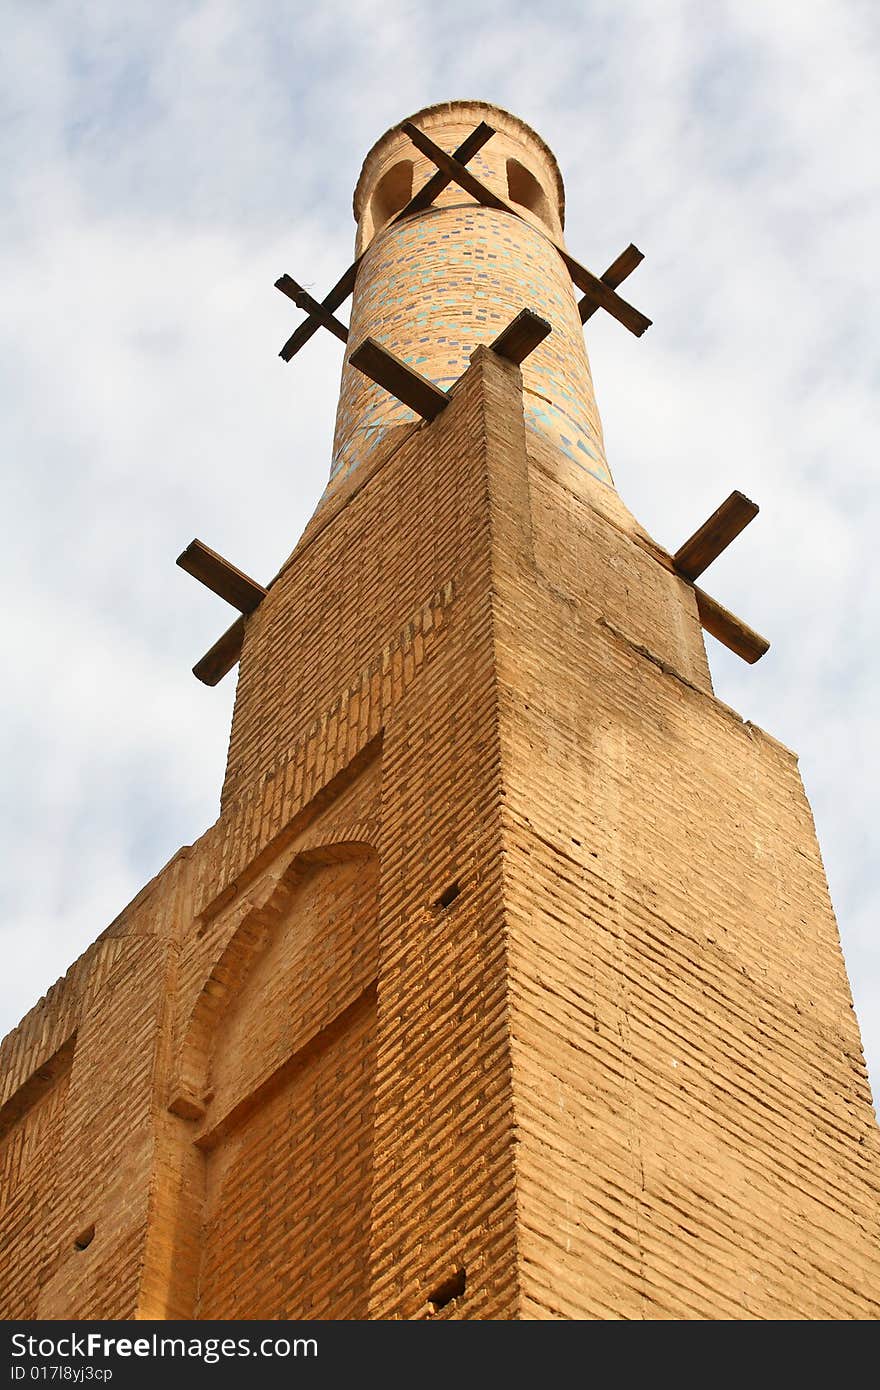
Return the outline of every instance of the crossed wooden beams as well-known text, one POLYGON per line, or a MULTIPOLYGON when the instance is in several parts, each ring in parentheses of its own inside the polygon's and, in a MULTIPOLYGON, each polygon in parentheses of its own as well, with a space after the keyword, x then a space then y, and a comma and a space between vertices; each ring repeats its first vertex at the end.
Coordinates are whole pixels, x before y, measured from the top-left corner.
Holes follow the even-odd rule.
MULTIPOLYGON (((747 662, 753 665, 769 648, 769 642, 710 596, 694 582, 758 514, 759 507, 739 491, 734 491, 699 529, 671 558, 670 569, 693 586, 701 625, 721 642, 747 662)), ((350 363, 425 419, 431 422, 448 404, 451 397, 369 336, 349 357, 350 363)), ((551 331, 551 325, 532 310, 523 309, 489 347, 499 355, 519 364, 551 331)))
POLYGON ((753 664, 769 650, 769 642, 707 594, 694 582, 758 514, 759 507, 739 491, 734 491, 694 534, 672 555, 672 567, 679 576, 690 583, 694 590, 701 626, 749 664, 753 664))
MULTIPOLYGON (((481 204, 521 217, 521 209, 486 185, 465 166, 496 132, 485 122, 481 122, 451 156, 411 122, 405 122, 401 127, 415 146, 437 166, 437 171, 390 221, 388 226, 428 207, 449 183, 455 182, 481 204)), ((652 323, 649 319, 616 293, 618 287, 643 259, 642 253, 631 244, 599 278, 583 266, 554 238, 545 232, 563 260, 582 297, 578 305, 581 321, 585 322, 601 307, 640 337, 652 323)), ((284 274, 275 282, 276 287, 309 315, 283 346, 279 355, 289 362, 321 326, 345 342, 348 338, 348 328, 335 317, 335 312, 352 292, 363 252, 320 303, 289 276, 284 274)))
MULTIPOLYGON (((758 506, 736 490, 671 558, 669 568, 693 587, 702 627, 751 665, 769 650, 769 642, 712 598, 694 582, 758 514, 758 506)), ((268 591, 200 541, 193 540, 176 563, 238 609, 241 614, 192 670, 204 684, 214 686, 239 660, 244 636, 245 615, 253 613, 268 591)), ((547 336, 538 328, 547 322, 524 310, 491 346, 512 361, 522 360, 516 353, 527 355, 529 341, 547 336)), ((404 388, 409 392, 415 372, 375 343, 367 360, 386 379, 402 371, 404 388)), ((446 396, 430 383, 426 383, 431 391, 446 396)))
MULTIPOLYGON (((758 506, 736 491, 667 562, 674 573, 693 586, 702 627, 749 663, 757 661, 769 648, 769 643, 707 594, 693 582, 757 514, 758 506)), ((198 680, 214 686, 240 659, 246 618, 262 601, 268 590, 198 540, 193 540, 176 563, 237 609, 241 615, 192 669, 198 680)), ((450 156, 410 121, 401 126, 414 145, 434 163, 438 170, 391 220, 388 226, 426 208, 453 181, 482 204, 521 217, 518 207, 485 185, 466 166, 496 131, 483 121, 450 156)), ((639 337, 652 322, 616 293, 619 286, 643 260, 642 253, 632 244, 598 278, 585 268, 554 237, 549 237, 582 295, 577 307, 583 324, 601 307, 639 337)), ((369 336, 350 354, 349 362, 429 422, 449 404, 449 395, 369 336)), ((308 315, 283 346, 279 355, 288 362, 322 326, 346 343, 350 330, 336 318, 336 311, 352 292, 363 252, 320 302, 288 275, 281 276, 275 286, 308 315)), ((523 309, 489 347, 499 355, 519 365, 549 333, 552 325, 531 310, 523 309)))
POLYGON ((241 616, 235 621, 193 668, 193 674, 206 685, 214 686, 237 663, 241 652, 244 636, 245 616, 253 612, 265 596, 268 590, 195 538, 176 561, 178 565, 240 611, 241 616))
MULTIPOLYGON (((241 615, 192 669, 196 677, 207 685, 215 685, 238 662, 244 638, 245 617, 256 609, 268 591, 198 539, 194 539, 178 558, 177 564, 215 593, 238 609, 241 615)), ((373 339, 368 337, 350 357, 352 364, 428 421, 432 420, 449 404, 450 396, 373 339)), ((490 345, 492 350, 509 361, 519 364, 551 332, 551 324, 530 310, 524 308, 490 345)))
MULTIPOLYGON (((285 343, 279 354, 284 361, 289 361, 310 339, 320 326, 327 327, 345 342, 348 336, 348 329, 334 317, 334 313, 352 293, 358 269, 365 253, 360 254, 320 304, 304 291, 288 276, 281 276, 275 285, 309 315, 285 343)), ((438 172, 428 181, 390 221, 388 225, 392 225, 405 217, 428 207, 452 179, 438 168, 438 172)), ((495 132, 487 123, 481 122, 453 154, 452 159, 467 163, 487 142, 495 132)))
MULTIPOLYGON (((769 650, 769 642, 710 596, 694 582, 755 517, 760 509, 741 492, 734 491, 718 509, 671 558, 670 569, 693 586, 701 625, 726 646, 751 665, 769 650)), ((368 337, 350 356, 349 362, 427 420, 433 420, 449 403, 449 396, 373 339, 368 337)), ((549 322, 525 308, 490 346, 492 350, 511 361, 521 363, 551 330, 549 322)))

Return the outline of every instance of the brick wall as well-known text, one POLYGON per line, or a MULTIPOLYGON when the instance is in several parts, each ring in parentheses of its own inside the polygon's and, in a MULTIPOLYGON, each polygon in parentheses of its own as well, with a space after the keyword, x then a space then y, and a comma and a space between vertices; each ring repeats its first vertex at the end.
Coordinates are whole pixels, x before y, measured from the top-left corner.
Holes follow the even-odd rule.
POLYGON ((553 1318, 558 1317, 877 1317, 878 1141, 851 1002, 811 819, 792 753, 714 699, 691 589, 673 576, 643 532, 578 480, 534 440, 519 371, 481 347, 434 424, 401 424, 321 508, 246 629, 220 819, 157 876, 0 1046, 0 1171, 3 1175, 0 1313, 7 1317, 553 1318))
POLYGON ((627 536, 533 475, 532 511, 499 465, 498 649, 505 798, 504 898, 508 909, 511 1029, 518 1163, 523 1317, 871 1318, 880 1311, 880 1146, 842 957, 815 836, 793 753, 712 698, 691 604, 680 583, 627 536), (522 527, 535 518, 534 564, 511 523, 519 512, 522 527))
POLYGON ((0 1297, 3 1317, 48 1318, 74 1315, 113 1318, 132 1316, 137 1304, 154 1160, 153 1101, 162 1020, 167 1007, 166 979, 180 889, 187 862, 181 855, 155 879, 8 1036, 0 1051, 5 1098, 0 1125, 6 1208, 0 1222, 5 1247, 0 1297), (81 1250, 77 1239, 94 1227, 94 1235, 81 1250))
POLYGON ((7 1253, 0 1261, 0 1308, 13 1311, 35 1309, 46 1265, 52 1255, 45 1235, 51 1224, 54 1191, 63 1136, 68 1085, 75 1041, 73 1036, 31 1079, 27 1089, 18 1094, 18 1105, 0 1112, 0 1221, 7 1253))

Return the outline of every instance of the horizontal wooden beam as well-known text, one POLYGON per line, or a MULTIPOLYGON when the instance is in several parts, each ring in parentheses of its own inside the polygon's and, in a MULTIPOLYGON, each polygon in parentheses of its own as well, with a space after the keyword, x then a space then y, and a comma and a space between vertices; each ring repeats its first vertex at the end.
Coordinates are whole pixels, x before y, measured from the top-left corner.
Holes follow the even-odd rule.
POLYGON ((265 596, 268 590, 195 538, 177 559, 176 564, 244 614, 252 613, 265 596))
POLYGON ((752 665, 766 653, 770 645, 769 641, 751 628, 694 584, 699 617, 703 628, 729 649, 752 665))
POLYGON ((552 327, 548 321, 530 309, 523 309, 490 345, 492 351, 509 361, 519 364, 551 333, 552 327))
POLYGON ((367 337, 351 354, 348 359, 351 364, 403 403, 427 420, 433 420, 449 403, 448 395, 371 337, 367 337))
MULTIPOLYGON (((321 303, 321 307, 331 313, 341 306, 352 292, 360 263, 362 259, 362 254, 349 267, 321 303)), ((306 321, 297 328, 281 349, 279 355, 285 361, 289 361, 318 330, 320 323, 314 316, 310 316, 306 321)))
MULTIPOLYGON (((574 282, 583 293, 608 312, 638 337, 652 324, 650 320, 584 267, 558 242, 551 237, 551 241, 561 256, 574 282)), ((521 209, 486 186, 454 158, 444 151, 411 122, 407 121, 401 127, 415 146, 481 204, 521 217, 521 209)))
MULTIPOLYGON (((612 263, 600 278, 605 285, 614 290, 634 271, 644 258, 643 254, 631 243, 627 249, 612 263)), ((598 310, 599 305, 585 294, 578 304, 580 319, 583 324, 598 310)))
POLYGON ((758 514, 759 507, 739 491, 734 491, 708 519, 673 556, 673 561, 678 572, 689 580, 694 580, 706 569, 758 514))
POLYGON ((275 286, 299 307, 318 320, 318 322, 343 342, 347 342, 348 330, 325 306, 317 301, 301 286, 285 273, 275 282, 275 286))
POLYGON ((193 674, 201 681, 209 686, 215 686, 239 660, 243 644, 245 627, 245 618, 240 616, 193 668, 193 674))
MULTIPOLYGON (((393 218, 391 222, 396 222, 415 212, 423 210, 431 205, 439 194, 452 180, 449 174, 439 169, 393 218)), ((460 163, 465 165, 484 146, 495 132, 494 128, 485 122, 481 122, 451 156, 460 163)))

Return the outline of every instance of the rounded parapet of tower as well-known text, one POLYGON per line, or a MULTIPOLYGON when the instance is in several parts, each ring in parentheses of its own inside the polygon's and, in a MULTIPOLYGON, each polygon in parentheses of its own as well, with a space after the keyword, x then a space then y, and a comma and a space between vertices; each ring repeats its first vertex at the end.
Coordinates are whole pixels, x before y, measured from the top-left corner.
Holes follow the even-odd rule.
MULTIPOLYGON (((561 238, 564 221, 564 186, 556 160, 548 146, 526 123, 498 106, 480 101, 454 101, 424 108, 409 119, 446 152, 452 153, 482 121, 493 127, 494 135, 466 165, 488 187, 517 206, 523 217, 556 238, 561 238)), ((383 134, 366 156, 354 195, 354 215, 358 225, 356 253, 362 253, 437 170, 431 160, 417 149, 399 124, 383 134)), ((434 207, 453 206, 472 199, 453 181, 434 199, 434 207)))

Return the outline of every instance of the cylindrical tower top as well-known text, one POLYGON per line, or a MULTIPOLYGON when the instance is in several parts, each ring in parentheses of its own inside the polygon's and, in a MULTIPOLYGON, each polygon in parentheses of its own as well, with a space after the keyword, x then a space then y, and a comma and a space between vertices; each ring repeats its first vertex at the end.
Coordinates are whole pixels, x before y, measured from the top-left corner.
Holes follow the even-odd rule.
MULTIPOLYGON (((515 203, 525 217, 560 237, 564 226, 565 199, 563 179, 553 153, 539 135, 521 119, 490 102, 460 100, 428 106, 408 118, 435 141, 451 149, 465 139, 482 120, 496 131, 490 142, 467 165, 489 187, 515 203)), ((398 123, 377 140, 365 158, 353 197, 354 217, 358 224, 357 253, 361 254, 390 219, 437 170, 429 159, 416 150, 398 123)), ((453 182, 434 201, 435 208, 460 203, 465 195, 453 182)))
POLYGON ((354 195, 358 262, 337 416, 331 477, 323 501, 334 495, 387 444, 396 431, 417 419, 413 412, 350 365, 347 357, 369 335, 445 391, 466 371, 475 347, 491 343, 522 309, 530 309, 550 322, 553 331, 522 364, 523 412, 530 460, 574 491, 591 495, 601 507, 620 507, 607 464, 574 289, 562 254, 564 187, 554 155, 540 137, 523 121, 493 104, 477 101, 456 101, 423 108, 410 119, 439 149, 452 154, 485 122, 492 133, 465 165, 483 186, 505 201, 492 207, 452 180, 427 204, 399 219, 412 198, 437 174, 437 166, 418 149, 401 125, 391 128, 373 145, 365 160, 354 195))

